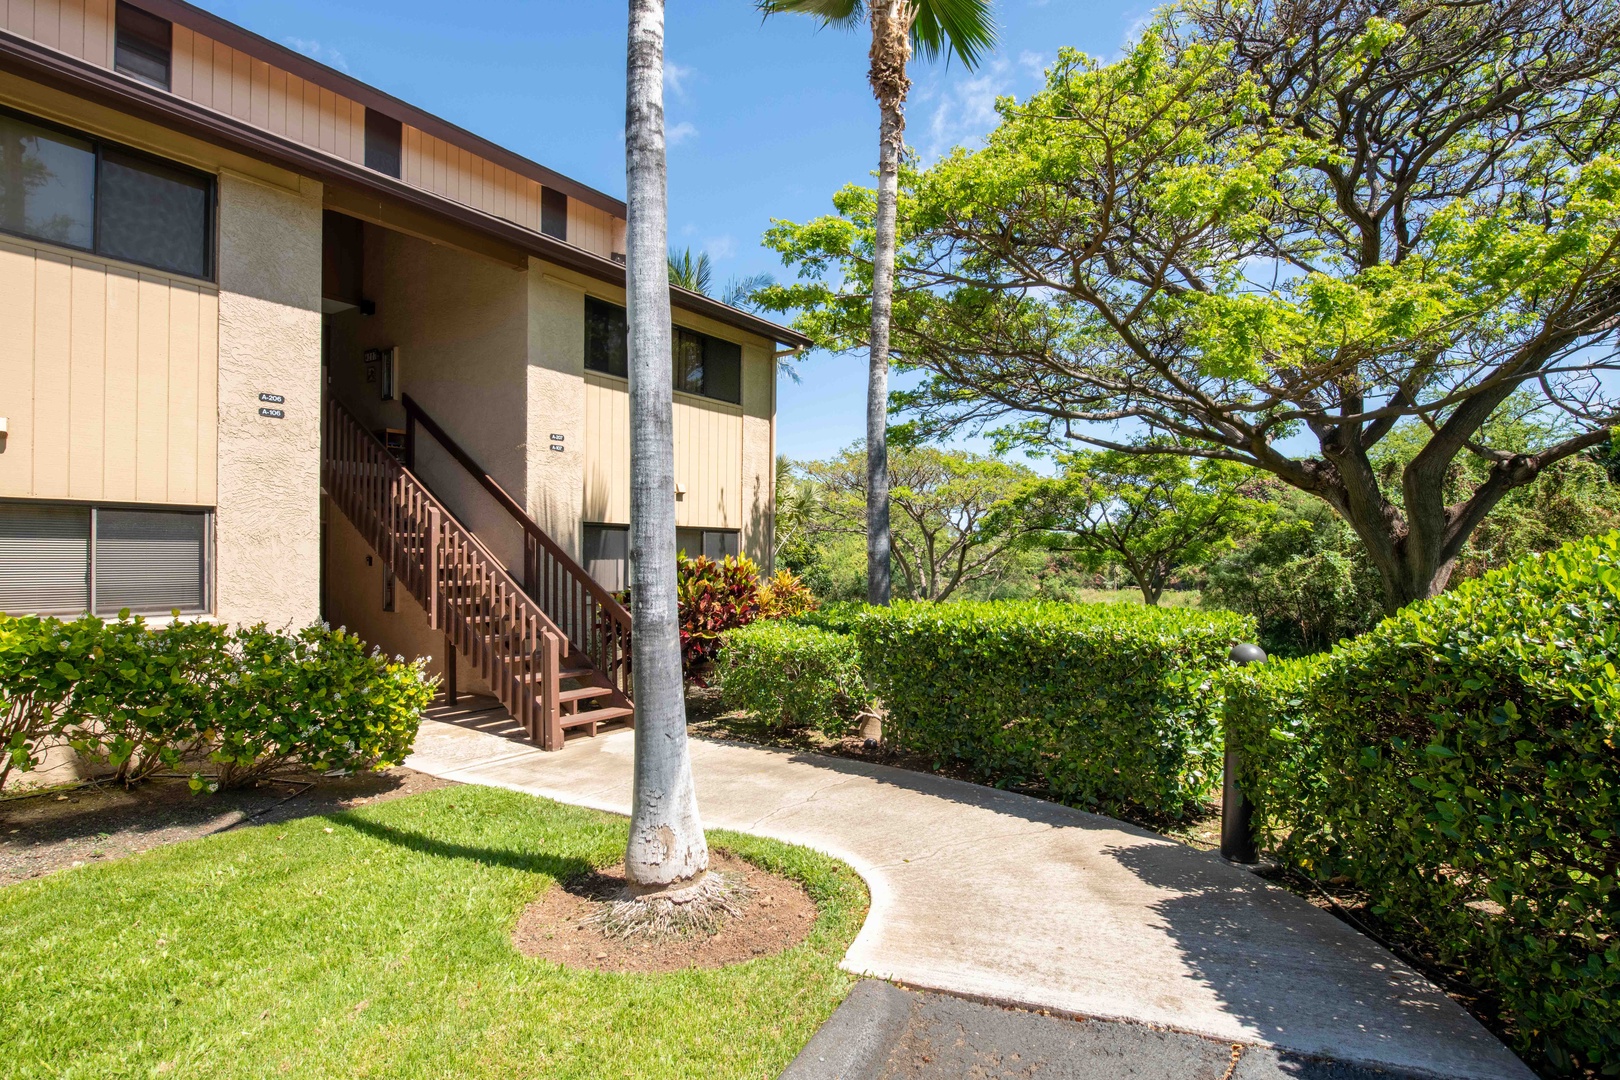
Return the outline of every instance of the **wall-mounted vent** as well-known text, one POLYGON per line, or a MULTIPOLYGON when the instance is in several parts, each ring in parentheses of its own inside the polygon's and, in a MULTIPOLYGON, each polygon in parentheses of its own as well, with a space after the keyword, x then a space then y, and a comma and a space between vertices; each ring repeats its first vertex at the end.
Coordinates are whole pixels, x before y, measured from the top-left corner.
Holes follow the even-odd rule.
POLYGON ((116 6, 114 69, 162 90, 169 90, 172 52, 172 26, 170 22, 126 2, 119 0, 116 6))
POLYGON ((562 240, 567 241, 568 209, 568 197, 562 192, 549 188, 541 187, 541 231, 546 235, 562 240))
POLYGON ((365 112, 365 164, 369 168, 397 178, 401 176, 402 123, 397 119, 369 108, 365 112))

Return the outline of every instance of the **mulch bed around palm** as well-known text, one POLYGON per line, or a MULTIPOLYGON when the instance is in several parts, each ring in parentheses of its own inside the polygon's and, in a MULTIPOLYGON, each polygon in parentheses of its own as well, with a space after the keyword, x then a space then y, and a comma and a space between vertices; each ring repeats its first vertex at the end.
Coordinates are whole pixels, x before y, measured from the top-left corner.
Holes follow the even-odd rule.
POLYGON ((769 872, 725 852, 711 849, 710 870, 741 877, 746 893, 739 903, 740 914, 728 918, 713 935, 692 934, 651 939, 640 937, 627 940, 609 937, 597 926, 588 922, 625 884, 622 864, 552 887, 522 912, 512 936, 520 952, 578 969, 613 972, 664 972, 695 968, 716 968, 782 952, 806 940, 817 918, 817 908, 800 883, 769 872))

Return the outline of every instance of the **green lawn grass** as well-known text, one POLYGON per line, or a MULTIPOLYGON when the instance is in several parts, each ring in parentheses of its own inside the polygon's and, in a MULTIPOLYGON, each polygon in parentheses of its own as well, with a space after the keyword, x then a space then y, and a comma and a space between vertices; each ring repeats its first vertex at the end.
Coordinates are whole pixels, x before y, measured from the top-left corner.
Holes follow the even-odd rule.
POLYGON ((65 1078, 162 1077, 596 1078, 775 1077, 839 1003, 853 979, 835 967, 865 917, 866 889, 845 866, 809 850, 736 834, 714 833, 711 842, 804 883, 821 911, 809 941, 782 954, 719 970, 633 976, 579 972, 517 954, 508 935, 523 907, 554 881, 622 858, 625 820, 497 789, 451 787, 346 813, 239 830, 0 889, 0 1076, 65 1078))

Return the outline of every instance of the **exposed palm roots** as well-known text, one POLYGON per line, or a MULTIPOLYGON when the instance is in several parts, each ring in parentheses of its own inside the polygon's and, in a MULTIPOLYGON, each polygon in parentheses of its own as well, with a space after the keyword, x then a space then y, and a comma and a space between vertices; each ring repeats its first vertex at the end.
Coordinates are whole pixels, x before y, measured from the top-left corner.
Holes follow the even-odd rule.
POLYGON ((699 881, 686 889, 637 897, 626 892, 605 902, 604 906, 585 921, 596 926, 609 938, 628 939, 640 937, 661 938, 689 935, 710 935, 718 931, 728 918, 738 916, 749 891, 741 878, 710 870, 699 881))

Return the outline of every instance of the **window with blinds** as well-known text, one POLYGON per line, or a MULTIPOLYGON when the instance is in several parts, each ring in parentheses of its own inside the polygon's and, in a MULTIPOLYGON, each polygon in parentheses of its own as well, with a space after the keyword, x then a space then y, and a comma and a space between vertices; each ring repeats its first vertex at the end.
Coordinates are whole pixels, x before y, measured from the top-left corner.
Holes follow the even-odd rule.
POLYGON ((204 610, 206 514, 114 509, 100 509, 96 513, 94 564, 95 602, 98 613, 113 613, 126 608, 136 613, 200 612, 204 610))
POLYGON ((82 507, 63 507, 23 504, 0 504, 0 612, 11 614, 81 614, 89 608, 90 510, 82 507))
POLYGON ((203 511, 181 511, 0 502, 0 610, 12 614, 76 615, 88 611, 111 616, 124 609, 143 615, 196 614, 209 610, 210 513, 203 511))
POLYGON ((676 532, 678 552, 685 558, 694 558, 700 556, 717 561, 729 557, 736 558, 740 553, 739 534, 734 530, 720 530, 689 528, 678 528, 676 532))

